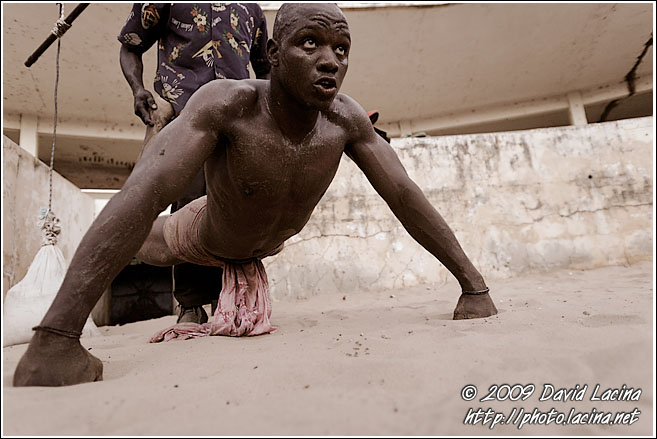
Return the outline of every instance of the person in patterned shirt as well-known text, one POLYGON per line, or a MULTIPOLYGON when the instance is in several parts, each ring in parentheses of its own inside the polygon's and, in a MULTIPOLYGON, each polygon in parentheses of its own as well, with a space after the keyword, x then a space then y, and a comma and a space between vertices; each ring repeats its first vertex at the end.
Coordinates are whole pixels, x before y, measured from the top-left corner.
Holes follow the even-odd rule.
MULTIPOLYGON (((135 113, 147 127, 140 158, 153 135, 160 131, 170 120, 178 116, 193 93, 208 82, 217 79, 249 79, 249 61, 257 78, 268 78, 270 66, 266 56, 267 30, 266 20, 260 7, 253 3, 241 4, 207 3, 165 4, 135 3, 118 37, 121 43, 120 62, 123 73, 133 92, 135 113), (143 71, 142 54, 156 43, 158 48, 158 64, 154 82, 155 98, 143 85, 143 71)), ((202 306, 215 301, 221 288, 222 269, 185 263, 174 266, 174 296, 180 305, 178 322, 204 323, 208 317, 202 306)), ((206 193, 205 177, 202 169, 181 198, 172 204, 171 213, 176 211, 206 193)))

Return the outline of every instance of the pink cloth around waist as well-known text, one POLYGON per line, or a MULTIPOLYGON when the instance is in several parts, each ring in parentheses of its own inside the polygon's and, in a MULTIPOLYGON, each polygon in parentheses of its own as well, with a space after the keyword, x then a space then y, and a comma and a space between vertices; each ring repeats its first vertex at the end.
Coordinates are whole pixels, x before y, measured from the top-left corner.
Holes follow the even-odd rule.
POLYGON ((270 323, 271 307, 271 300, 266 272, 261 259, 282 251, 283 245, 263 256, 242 262, 234 262, 220 259, 210 253, 202 246, 199 236, 199 224, 206 207, 207 197, 201 197, 170 216, 164 224, 164 235, 168 246, 176 257, 185 261, 201 265, 219 266, 223 268, 222 286, 217 308, 210 321, 204 324, 188 323, 176 324, 157 333, 150 339, 152 343, 177 339, 185 339, 202 337, 212 335, 239 336, 253 336, 272 332, 276 330, 270 323))

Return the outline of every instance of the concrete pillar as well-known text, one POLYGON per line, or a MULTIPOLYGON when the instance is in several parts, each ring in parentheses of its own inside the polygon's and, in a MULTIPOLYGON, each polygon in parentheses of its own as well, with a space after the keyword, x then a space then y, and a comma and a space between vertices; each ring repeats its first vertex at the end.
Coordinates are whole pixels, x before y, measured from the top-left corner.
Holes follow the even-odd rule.
POLYGON ((37 124, 37 116, 30 114, 21 114, 20 119, 20 133, 19 142, 20 146, 31 154, 36 158, 38 158, 38 147, 37 124))
POLYGON ((580 126, 588 124, 585 111, 581 93, 578 91, 572 92, 567 95, 569 106, 569 117, 571 125, 580 126))
POLYGON ((401 120, 400 122, 399 120, 400 136, 402 137, 406 137, 411 135, 412 133, 412 129, 410 121, 406 120, 401 120))

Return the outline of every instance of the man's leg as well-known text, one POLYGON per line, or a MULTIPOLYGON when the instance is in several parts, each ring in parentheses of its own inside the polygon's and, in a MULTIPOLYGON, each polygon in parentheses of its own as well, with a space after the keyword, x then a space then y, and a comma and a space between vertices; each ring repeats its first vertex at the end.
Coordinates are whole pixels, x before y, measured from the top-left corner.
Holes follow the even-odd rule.
POLYGON ((164 224, 171 215, 165 216, 159 216, 154 222, 150 233, 135 257, 147 264, 157 266, 171 266, 183 262, 172 254, 164 236, 164 224))
POLYGON ((211 267, 195 265, 190 263, 184 263, 173 266, 174 284, 174 289, 173 294, 179 304, 180 308, 178 323, 185 322, 205 323, 208 319, 207 314, 202 306, 208 303, 216 303, 222 286, 222 270, 217 267, 211 267))
MULTIPOLYGON (((203 323, 207 322, 208 317, 202 306, 217 300, 222 286, 222 270, 217 267, 202 266, 188 263, 183 263, 173 266, 174 288, 173 294, 180 306, 180 310, 178 318, 178 323, 186 322, 203 323)), ((206 194, 205 179, 204 172, 201 170, 192 183, 187 189, 181 198, 172 204, 171 211, 175 212, 194 200, 206 194)))
MULTIPOLYGON (((203 308, 204 304, 211 303, 216 304, 221 289, 222 269, 215 267, 208 267, 185 263, 173 265, 172 270, 174 288, 173 293, 180 306, 178 323, 185 322, 205 323, 208 318, 203 308)), ((162 99, 158 94, 153 94, 158 107, 153 116, 154 126, 148 126, 141 151, 139 155, 139 159, 151 140, 173 117, 174 111, 170 103, 162 99)), ((171 205, 171 213, 175 212, 194 200, 206 194, 204 170, 201 170, 193 182, 180 199, 171 205)), ((157 263, 156 253, 154 250, 153 255, 157 263)), ((162 265, 156 263, 150 265, 162 265)))
POLYGON ((158 93, 153 93, 153 97, 158 107, 152 114, 154 125, 152 126, 147 126, 143 143, 142 148, 138 156, 137 161, 139 160, 148 146, 150 140, 168 124, 172 119, 175 112, 172 105, 161 97, 158 93))

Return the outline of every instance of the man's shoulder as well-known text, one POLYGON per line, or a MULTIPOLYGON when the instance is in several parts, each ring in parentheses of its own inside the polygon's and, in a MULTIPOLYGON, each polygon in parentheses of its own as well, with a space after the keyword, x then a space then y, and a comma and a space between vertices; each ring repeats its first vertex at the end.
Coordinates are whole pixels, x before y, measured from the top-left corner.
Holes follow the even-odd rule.
POLYGON ((249 107, 253 107, 257 103, 260 93, 264 86, 261 80, 240 80, 220 79, 211 81, 200 88, 192 95, 185 108, 186 112, 190 115, 195 114, 199 116, 204 116, 210 120, 224 119, 228 116, 241 113, 245 113, 249 107))
POLYGON ((333 103, 341 110, 354 111, 360 108, 360 104, 354 99, 348 95, 344 93, 338 93, 333 103))
POLYGON ((253 80, 249 79, 243 80, 221 79, 211 81, 204 85, 195 92, 190 101, 193 99, 197 104, 208 103, 215 107, 242 107, 256 100, 264 84, 261 84, 262 80, 253 80))
POLYGON ((227 94, 231 96, 243 94, 257 94, 259 89, 265 84, 261 84, 262 80, 244 79, 216 79, 203 85, 198 91, 208 95, 216 94, 225 95, 227 94))
POLYGON ((331 116, 335 121, 346 128, 350 128, 352 129, 367 126, 370 122, 366 112, 356 100, 345 94, 339 93, 336 97, 331 108, 331 116))
POLYGON ((368 114, 358 102, 349 96, 341 93, 336 96, 330 112, 329 119, 338 125, 342 127, 347 135, 347 144, 356 144, 363 141, 368 142, 377 137, 372 123, 368 114))

